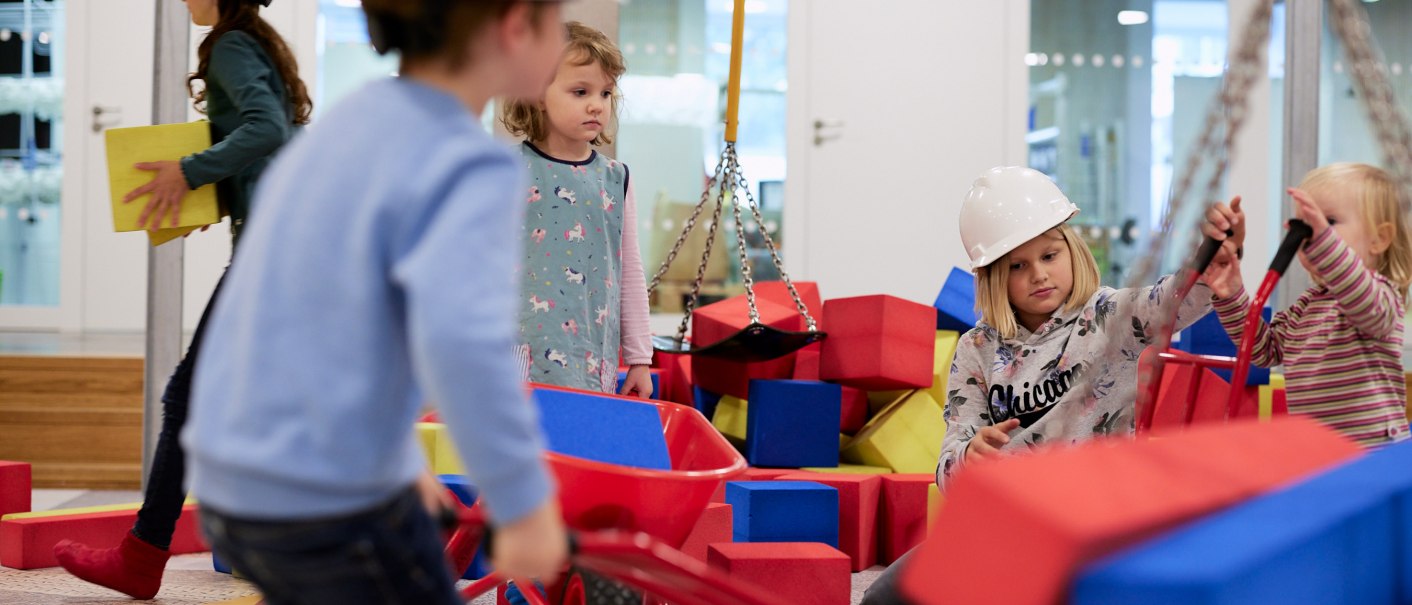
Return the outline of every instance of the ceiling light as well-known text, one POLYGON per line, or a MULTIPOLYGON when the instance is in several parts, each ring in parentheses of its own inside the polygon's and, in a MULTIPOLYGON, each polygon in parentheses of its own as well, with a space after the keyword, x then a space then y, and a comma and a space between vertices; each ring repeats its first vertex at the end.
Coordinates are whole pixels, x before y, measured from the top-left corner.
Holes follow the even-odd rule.
POLYGON ((1118 22, 1122 25, 1138 25, 1147 23, 1149 20, 1148 12, 1135 10, 1125 10, 1119 12, 1117 16, 1118 22))

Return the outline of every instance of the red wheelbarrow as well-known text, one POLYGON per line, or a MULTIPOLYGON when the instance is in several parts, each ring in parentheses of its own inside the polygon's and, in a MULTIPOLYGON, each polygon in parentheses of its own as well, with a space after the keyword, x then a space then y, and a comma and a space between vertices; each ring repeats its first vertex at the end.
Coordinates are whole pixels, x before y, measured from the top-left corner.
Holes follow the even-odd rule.
MULTIPOLYGON (((1255 415, 1256 411, 1243 388, 1249 371, 1257 332, 1262 320, 1262 311, 1272 292, 1303 242, 1311 236, 1312 229, 1302 221, 1293 218, 1288 224, 1288 231, 1247 311, 1242 337, 1237 349, 1237 357, 1203 356, 1170 349, 1160 350, 1155 346, 1145 349, 1139 360, 1140 385, 1137 406, 1137 431, 1144 432, 1165 426, 1183 426, 1198 422, 1217 421, 1255 415), (1232 370, 1229 384, 1212 372, 1213 368, 1232 370)), ((1208 237, 1198 252, 1177 295, 1177 301, 1185 299, 1218 250, 1221 243, 1208 237)), ((1174 323, 1165 326, 1160 342, 1169 344, 1174 323)))
MULTIPOLYGON (((679 551, 719 486, 743 472, 748 464, 696 409, 670 403, 624 397, 619 398, 657 407, 671 463, 670 471, 631 467, 548 452, 547 459, 560 487, 560 505, 571 534, 571 562, 573 570, 585 570, 645 592, 645 604, 670 603, 674 605, 767 605, 784 602, 760 588, 730 577, 679 551)), ((460 510, 458 527, 448 543, 447 553, 458 576, 468 568, 486 533, 485 519, 478 506, 460 510)), ((552 602, 565 605, 584 604, 583 578, 576 571, 554 580, 545 578, 545 595, 540 595, 531 581, 516 581, 527 601, 534 605, 552 602)), ((510 580, 493 572, 463 589, 460 593, 468 602, 510 580)), ((534 384, 536 390, 574 391, 534 384)))

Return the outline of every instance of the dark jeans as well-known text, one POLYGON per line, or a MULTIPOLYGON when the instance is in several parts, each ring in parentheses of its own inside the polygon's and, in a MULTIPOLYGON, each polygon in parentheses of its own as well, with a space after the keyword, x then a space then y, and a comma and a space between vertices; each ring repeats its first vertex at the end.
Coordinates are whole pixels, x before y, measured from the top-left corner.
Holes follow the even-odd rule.
POLYGON ((153 458, 142 505, 132 532, 139 539, 163 549, 168 549, 186 496, 184 488, 185 458, 179 442, 180 434, 188 415, 192 378, 206 326, 213 307, 225 278, 223 273, 203 311, 187 353, 179 363, 170 378, 162 396, 163 420, 153 458))
POLYGON ((909 605, 913 603, 902 595, 899 585, 901 581, 901 574, 905 572, 910 557, 916 552, 915 548, 905 554, 885 569, 867 590, 860 605, 909 605))
POLYGON ((456 592, 438 530, 414 491, 410 490, 371 510, 345 517, 291 522, 250 521, 231 517, 207 507, 202 507, 202 526, 216 555, 256 583, 268 605, 363 605, 463 605, 456 592))

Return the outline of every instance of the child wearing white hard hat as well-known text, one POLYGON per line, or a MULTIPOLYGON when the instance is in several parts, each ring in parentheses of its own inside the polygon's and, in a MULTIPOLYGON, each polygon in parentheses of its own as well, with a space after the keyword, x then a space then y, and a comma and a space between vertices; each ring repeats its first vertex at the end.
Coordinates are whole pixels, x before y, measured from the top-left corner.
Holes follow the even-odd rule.
MULTIPOLYGON (((1120 290, 1101 286, 1095 260, 1084 242, 1067 222, 1080 211, 1046 175, 1026 167, 997 167, 982 173, 974 182, 962 206, 958 225, 976 277, 976 298, 981 321, 959 339, 950 375, 945 412, 947 427, 936 475, 939 486, 966 464, 1049 443, 1071 444, 1104 435, 1131 435, 1134 429, 1138 354, 1153 341, 1159 322, 1160 303, 1176 284, 1168 275, 1150 287, 1120 290)), ((905 556, 893 564, 870 588, 862 602, 866 605, 907 603, 897 590, 897 577, 909 557, 905 556)), ((1211 289, 1201 282, 1180 302, 1178 329, 1187 326, 1211 310, 1211 289)), ((1243 228, 1227 239, 1211 266, 1228 269, 1244 234, 1243 228)))

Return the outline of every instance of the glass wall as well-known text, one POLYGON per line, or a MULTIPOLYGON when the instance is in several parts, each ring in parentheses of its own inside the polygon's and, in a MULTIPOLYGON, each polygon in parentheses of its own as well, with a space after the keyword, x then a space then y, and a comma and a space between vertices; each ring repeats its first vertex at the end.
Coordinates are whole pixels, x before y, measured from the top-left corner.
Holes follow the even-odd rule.
POLYGON ((369 42, 364 15, 359 0, 319 0, 318 37, 318 62, 315 105, 316 116, 347 94, 372 79, 387 76, 397 71, 397 59, 395 55, 379 56, 369 42))
POLYGON ((62 142, 64 3, 59 1, 31 0, 0 1, 0 305, 52 307, 59 305, 62 142))
MULTIPOLYGON (((700 201, 704 183, 718 162, 723 146, 724 94, 729 67, 732 1, 728 0, 639 0, 622 4, 620 14, 620 43, 629 70, 619 85, 623 95, 617 157, 631 167, 639 211, 644 264, 650 278, 663 261, 695 204, 700 201)), ((737 151, 752 194, 762 207, 767 229, 778 245, 785 176, 785 125, 787 0, 748 0, 747 4, 737 151)), ((704 219, 667 275, 653 302, 655 311, 674 312, 681 308, 683 295, 689 291, 706 240, 704 219)), ((713 259, 702 291, 707 301, 741 292, 735 237, 731 222, 713 246, 713 259)), ((778 278, 752 219, 746 237, 756 280, 778 278)))
MULTIPOLYGON (((1323 43, 1321 47, 1319 161, 1320 165, 1335 162, 1361 162, 1383 166, 1382 155, 1365 110, 1353 84, 1342 44, 1333 32, 1332 14, 1325 8, 1323 43)), ((1412 22, 1412 0, 1383 0, 1363 4, 1372 27, 1373 39, 1385 60, 1383 66, 1404 117, 1412 111, 1412 39, 1407 34, 1408 24, 1412 22)))

